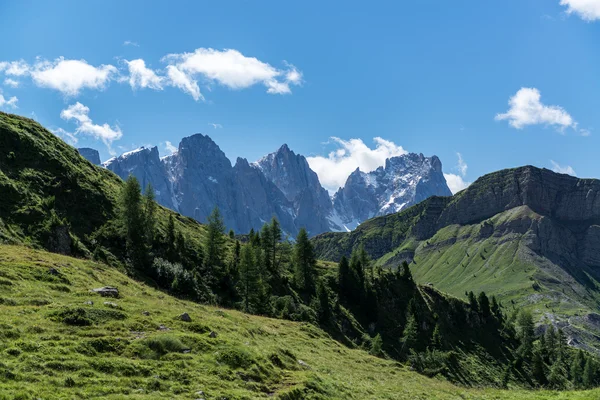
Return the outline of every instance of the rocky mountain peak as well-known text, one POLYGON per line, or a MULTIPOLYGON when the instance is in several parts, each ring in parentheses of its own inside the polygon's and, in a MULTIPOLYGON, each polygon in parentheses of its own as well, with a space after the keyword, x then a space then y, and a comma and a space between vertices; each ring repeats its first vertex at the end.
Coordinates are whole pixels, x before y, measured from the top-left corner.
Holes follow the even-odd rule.
POLYGON ((85 158, 89 161, 95 165, 100 165, 101 163, 99 153, 97 150, 90 148, 79 148, 77 149, 81 156, 85 158))
POLYGON ((422 154, 408 153, 403 155, 389 158, 385 161, 385 166, 368 173, 363 172, 357 169, 349 176, 344 187, 339 189, 333 200, 335 215, 341 225, 351 230, 360 222, 375 216, 388 214, 400 211, 431 196, 450 196, 451 194, 443 175, 441 162, 437 156, 426 157, 422 154))

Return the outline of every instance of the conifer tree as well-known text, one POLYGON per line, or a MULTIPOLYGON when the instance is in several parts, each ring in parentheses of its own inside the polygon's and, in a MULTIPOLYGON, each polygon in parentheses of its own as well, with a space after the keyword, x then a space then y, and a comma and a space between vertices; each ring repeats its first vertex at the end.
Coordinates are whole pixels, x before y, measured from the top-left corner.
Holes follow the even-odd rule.
POLYGON ((406 324, 403 331, 402 340, 402 351, 407 354, 410 349, 414 348, 417 343, 418 337, 418 327, 416 319, 414 313, 408 313, 406 324))
POLYGON ((342 302, 346 302, 350 294, 351 283, 350 270, 348 259, 343 255, 338 265, 338 280, 339 292, 338 294, 342 302))
POLYGON ((589 355, 586 360, 583 372, 582 384, 584 388, 589 389, 593 387, 595 379, 596 371, 595 364, 592 359, 589 355))
POLYGON ((244 312, 252 312, 257 301, 257 293, 260 279, 256 264, 255 252, 251 246, 247 245, 241 248, 240 257, 240 291, 242 299, 244 312))
POLYGON ((225 242, 225 238, 224 234, 225 230, 225 226, 219 210, 216 206, 209 216, 207 222, 207 231, 204 240, 204 264, 205 270, 209 272, 213 278, 219 281, 223 278, 225 272, 223 262, 225 242))
POLYGON ((294 248, 294 257, 295 277, 297 286, 310 298, 315 292, 315 275, 316 261, 312 244, 309 240, 307 232, 304 228, 301 228, 296 239, 296 244, 294 248))
POLYGON ((523 310, 518 314, 517 320, 518 332, 518 337, 521 343, 518 349, 518 353, 522 358, 526 360, 530 360, 532 355, 533 347, 533 342, 535 338, 534 325, 532 314, 529 311, 523 310))
POLYGON ((404 262, 403 260, 402 265, 403 276, 406 280, 411 281, 413 280, 409 265, 405 260, 404 262))
POLYGON ((479 309, 484 318, 488 318, 491 314, 490 303, 488 298, 484 291, 481 291, 478 297, 478 303, 479 309))
POLYGON ((547 381, 548 379, 548 386, 553 389, 558 390, 564 389, 567 385, 566 372, 563 368, 563 363, 562 359, 558 358, 552 365, 548 374, 547 381))
POLYGON ((131 174, 126 181, 121 193, 120 200, 120 218, 125 231, 127 252, 134 266, 140 269, 144 269, 148 263, 147 256, 148 251, 145 238, 145 221, 142 204, 142 197, 139 183, 136 177, 131 174))
POLYGON ((176 234, 174 220, 173 215, 169 213, 169 218, 167 226, 167 256, 171 261, 175 261, 176 253, 176 234))
POLYGON ((332 313, 330 302, 329 293, 325 285, 321 280, 317 287, 318 309, 318 315, 319 321, 321 325, 327 325, 331 323, 332 313))
POLYGON ((374 356, 378 357, 382 355, 382 352, 383 342, 380 334, 378 333, 371 341, 371 347, 369 353, 374 356))
POLYGON ((548 362, 552 363, 556 360, 557 348, 557 343, 555 329, 551 323, 547 328, 544 334, 544 342, 546 349, 546 354, 548 362))
POLYGON ((502 321, 503 318, 501 309, 499 304, 495 296, 492 296, 491 305, 491 311, 494 316, 500 321, 502 321))
POLYGON ((541 386, 546 385, 547 381, 545 367, 542 355, 542 350, 539 345, 533 353, 533 360, 532 373, 533 377, 537 382, 541 386))
POLYGON ((155 192, 151 184, 149 183, 146 188, 143 198, 144 216, 144 220, 146 239, 149 246, 152 247, 155 235, 156 225, 156 212, 158 207, 155 198, 155 192))
POLYGON ((432 346, 436 349, 440 350, 443 348, 443 344, 441 332, 439 323, 436 323, 433 333, 432 338, 432 346))
POLYGON ((479 310, 479 306, 476 298, 474 293, 471 290, 468 294, 468 298, 470 306, 473 311, 478 312, 479 310))
POLYGON ((582 350, 580 349, 573 358, 570 367, 570 372, 571 380, 574 386, 578 388, 582 387, 583 381, 583 375, 585 363, 585 357, 582 350))

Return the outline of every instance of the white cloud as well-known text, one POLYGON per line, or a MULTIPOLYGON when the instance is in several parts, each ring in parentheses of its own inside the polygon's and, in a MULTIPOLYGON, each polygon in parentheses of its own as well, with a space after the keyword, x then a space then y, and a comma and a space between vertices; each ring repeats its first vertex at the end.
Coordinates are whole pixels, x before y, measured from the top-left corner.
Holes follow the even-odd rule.
POLYGON ((103 141, 107 146, 112 155, 111 144, 112 142, 121 138, 122 136, 122 131, 118 126, 112 127, 107 124, 100 125, 94 124, 89 115, 90 109, 82 104, 78 102, 61 111, 60 115, 62 119, 69 121, 70 120, 74 120, 78 126, 75 132, 75 135, 81 133, 92 136, 103 141))
POLYGON ((56 128, 58 129, 52 130, 50 131, 62 139, 69 144, 73 146, 74 146, 78 143, 78 139, 76 135, 61 128, 56 128))
POLYGON ((176 146, 175 146, 169 141, 165 141, 164 145, 165 149, 171 153, 172 154, 176 152, 178 150, 176 146))
POLYGON ((123 46, 128 46, 139 47, 139 44, 136 42, 128 40, 126 40, 125 42, 124 40, 123 46))
POLYGON ((465 177, 467 172, 468 166, 464 160, 461 154, 457 152, 458 161, 457 164, 457 168, 459 172, 462 177, 465 177))
POLYGON ((199 76, 210 82, 215 82, 231 89, 244 89, 261 83, 267 88, 267 92, 273 94, 286 94, 291 93, 290 85, 300 85, 302 80, 302 74, 293 65, 285 63, 287 70, 278 69, 253 57, 247 57, 235 49, 228 49, 221 51, 209 48, 198 48, 192 53, 170 54, 162 59, 168 63, 167 71, 173 85, 180 88, 193 96, 195 100, 202 98, 195 78, 199 76))
POLYGON ((35 84, 41 87, 45 87, 57 90, 66 95, 75 96, 83 89, 87 88, 92 89, 104 89, 108 83, 117 72, 116 66, 108 65, 102 65, 95 67, 89 64, 84 60, 66 60, 62 57, 52 61, 41 60, 37 62, 31 70, 31 75, 35 84))
POLYGON ((30 72, 30 68, 28 64, 23 60, 17 60, 19 61, 4 62, 0 62, 0 72, 4 72, 6 75, 15 76, 22 76, 26 75, 30 72))
POLYGON ((177 87, 183 91, 189 94, 197 101, 204 98, 200 91, 197 81, 192 78, 187 74, 181 71, 178 67, 171 65, 167 66, 167 74, 169 81, 171 85, 177 87))
POLYGON ((444 173, 445 178, 450 191, 454 194, 468 187, 471 183, 464 180, 466 175, 468 167, 467 163, 464 160, 461 153, 457 152, 456 154, 458 158, 457 165, 453 168, 458 171, 458 174, 444 173))
POLYGON ((463 177, 457 174, 453 174, 443 173, 450 191, 454 194, 468 187, 472 182, 466 182, 463 177))
POLYGON ((574 169, 570 166, 562 166, 555 161, 554 160, 550 160, 552 165, 552 169, 553 171, 558 173, 571 175, 576 177, 576 173, 574 169))
POLYGON ((375 148, 370 148, 360 139, 351 139, 347 141, 336 137, 332 137, 333 142, 338 145, 338 149, 329 153, 327 157, 319 156, 307 157, 307 160, 312 170, 316 172, 322 185, 331 192, 333 192, 344 185, 349 175, 357 168, 364 172, 370 172, 385 164, 386 159, 392 157, 402 155, 407 153, 403 148, 390 141, 377 137, 373 139, 376 144, 375 148))
POLYGON ((19 107, 17 107, 18 98, 14 96, 11 97, 7 99, 0 93, 0 108, 5 108, 3 107, 15 109, 19 107))
POLYGON ((215 129, 219 129, 223 127, 221 124, 217 123, 209 123, 207 124, 211 126, 215 129))
POLYGON ((4 81, 4 85, 9 86, 13 88, 17 88, 19 86, 20 82, 10 78, 6 78, 4 81))
POLYGON ((509 99, 510 109, 505 113, 496 114, 495 120, 508 120, 510 125, 517 129, 521 129, 529 125, 535 125, 539 124, 555 126, 560 130, 570 127, 575 129, 577 125, 569 113, 559 106, 548 106, 541 103, 541 95, 538 89, 534 88, 521 88, 516 94, 509 99))
POLYGON ((146 67, 145 61, 142 59, 137 59, 130 61, 125 60, 129 71, 129 78, 125 78, 133 89, 146 88, 157 90, 163 90, 163 77, 159 76, 152 70, 146 67))
POLYGON ((583 20, 588 21, 592 21, 600 19, 600 0, 561 0, 559 5, 567 6, 567 13, 570 14, 574 13, 580 16, 583 20))

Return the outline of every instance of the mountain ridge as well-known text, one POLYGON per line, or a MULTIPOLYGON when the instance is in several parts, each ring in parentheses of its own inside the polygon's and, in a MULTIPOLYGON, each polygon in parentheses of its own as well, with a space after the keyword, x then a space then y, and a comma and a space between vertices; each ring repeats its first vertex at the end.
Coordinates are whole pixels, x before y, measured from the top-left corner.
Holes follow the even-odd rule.
MULTIPOLYGON (((341 194, 331 198, 304 156, 293 152, 286 143, 275 151, 254 162, 238 158, 234 166, 217 145, 208 135, 196 134, 182 139, 177 151, 170 155, 160 158, 156 147, 149 149, 140 148, 106 161, 102 164, 125 180, 131 172, 144 184, 152 183, 157 193, 156 197, 160 204, 204 223, 215 205, 221 210, 227 226, 236 232, 243 233, 260 229, 263 223, 275 216, 280 221, 285 232, 292 237, 304 226, 311 235, 329 231, 348 231, 367 218, 402 209, 431 195, 451 195, 444 178, 439 159, 435 156, 427 158, 413 153, 397 158, 388 159, 382 171, 387 171, 372 202, 363 212, 356 211, 356 201, 350 200, 346 201, 341 194), (387 208, 381 209, 383 203, 389 203, 387 208), (395 168, 394 164, 400 164, 401 168, 395 168)), ((350 175, 348 182, 354 192, 368 191, 369 187, 364 183, 353 183, 350 175)))

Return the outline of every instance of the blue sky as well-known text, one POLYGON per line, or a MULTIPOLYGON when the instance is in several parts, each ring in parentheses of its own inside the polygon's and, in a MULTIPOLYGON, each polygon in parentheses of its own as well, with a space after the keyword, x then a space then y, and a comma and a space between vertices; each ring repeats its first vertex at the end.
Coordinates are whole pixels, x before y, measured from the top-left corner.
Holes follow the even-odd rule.
POLYGON ((494 170, 528 164, 558 169, 586 177, 600 177, 597 160, 600 141, 600 0, 559 0, 339 2, 222 1, 218 2, 74 1, 41 1, 0 2, 0 33, 4 39, 0 54, 0 109, 30 116, 68 140, 100 150, 102 159, 144 145, 158 145, 162 155, 169 154, 167 141, 176 146, 182 137, 199 132, 211 135, 233 162, 239 156, 254 160, 284 144, 307 157, 329 189, 343 181, 349 168, 369 169, 383 162, 384 157, 406 151, 439 155, 454 187, 494 170))

